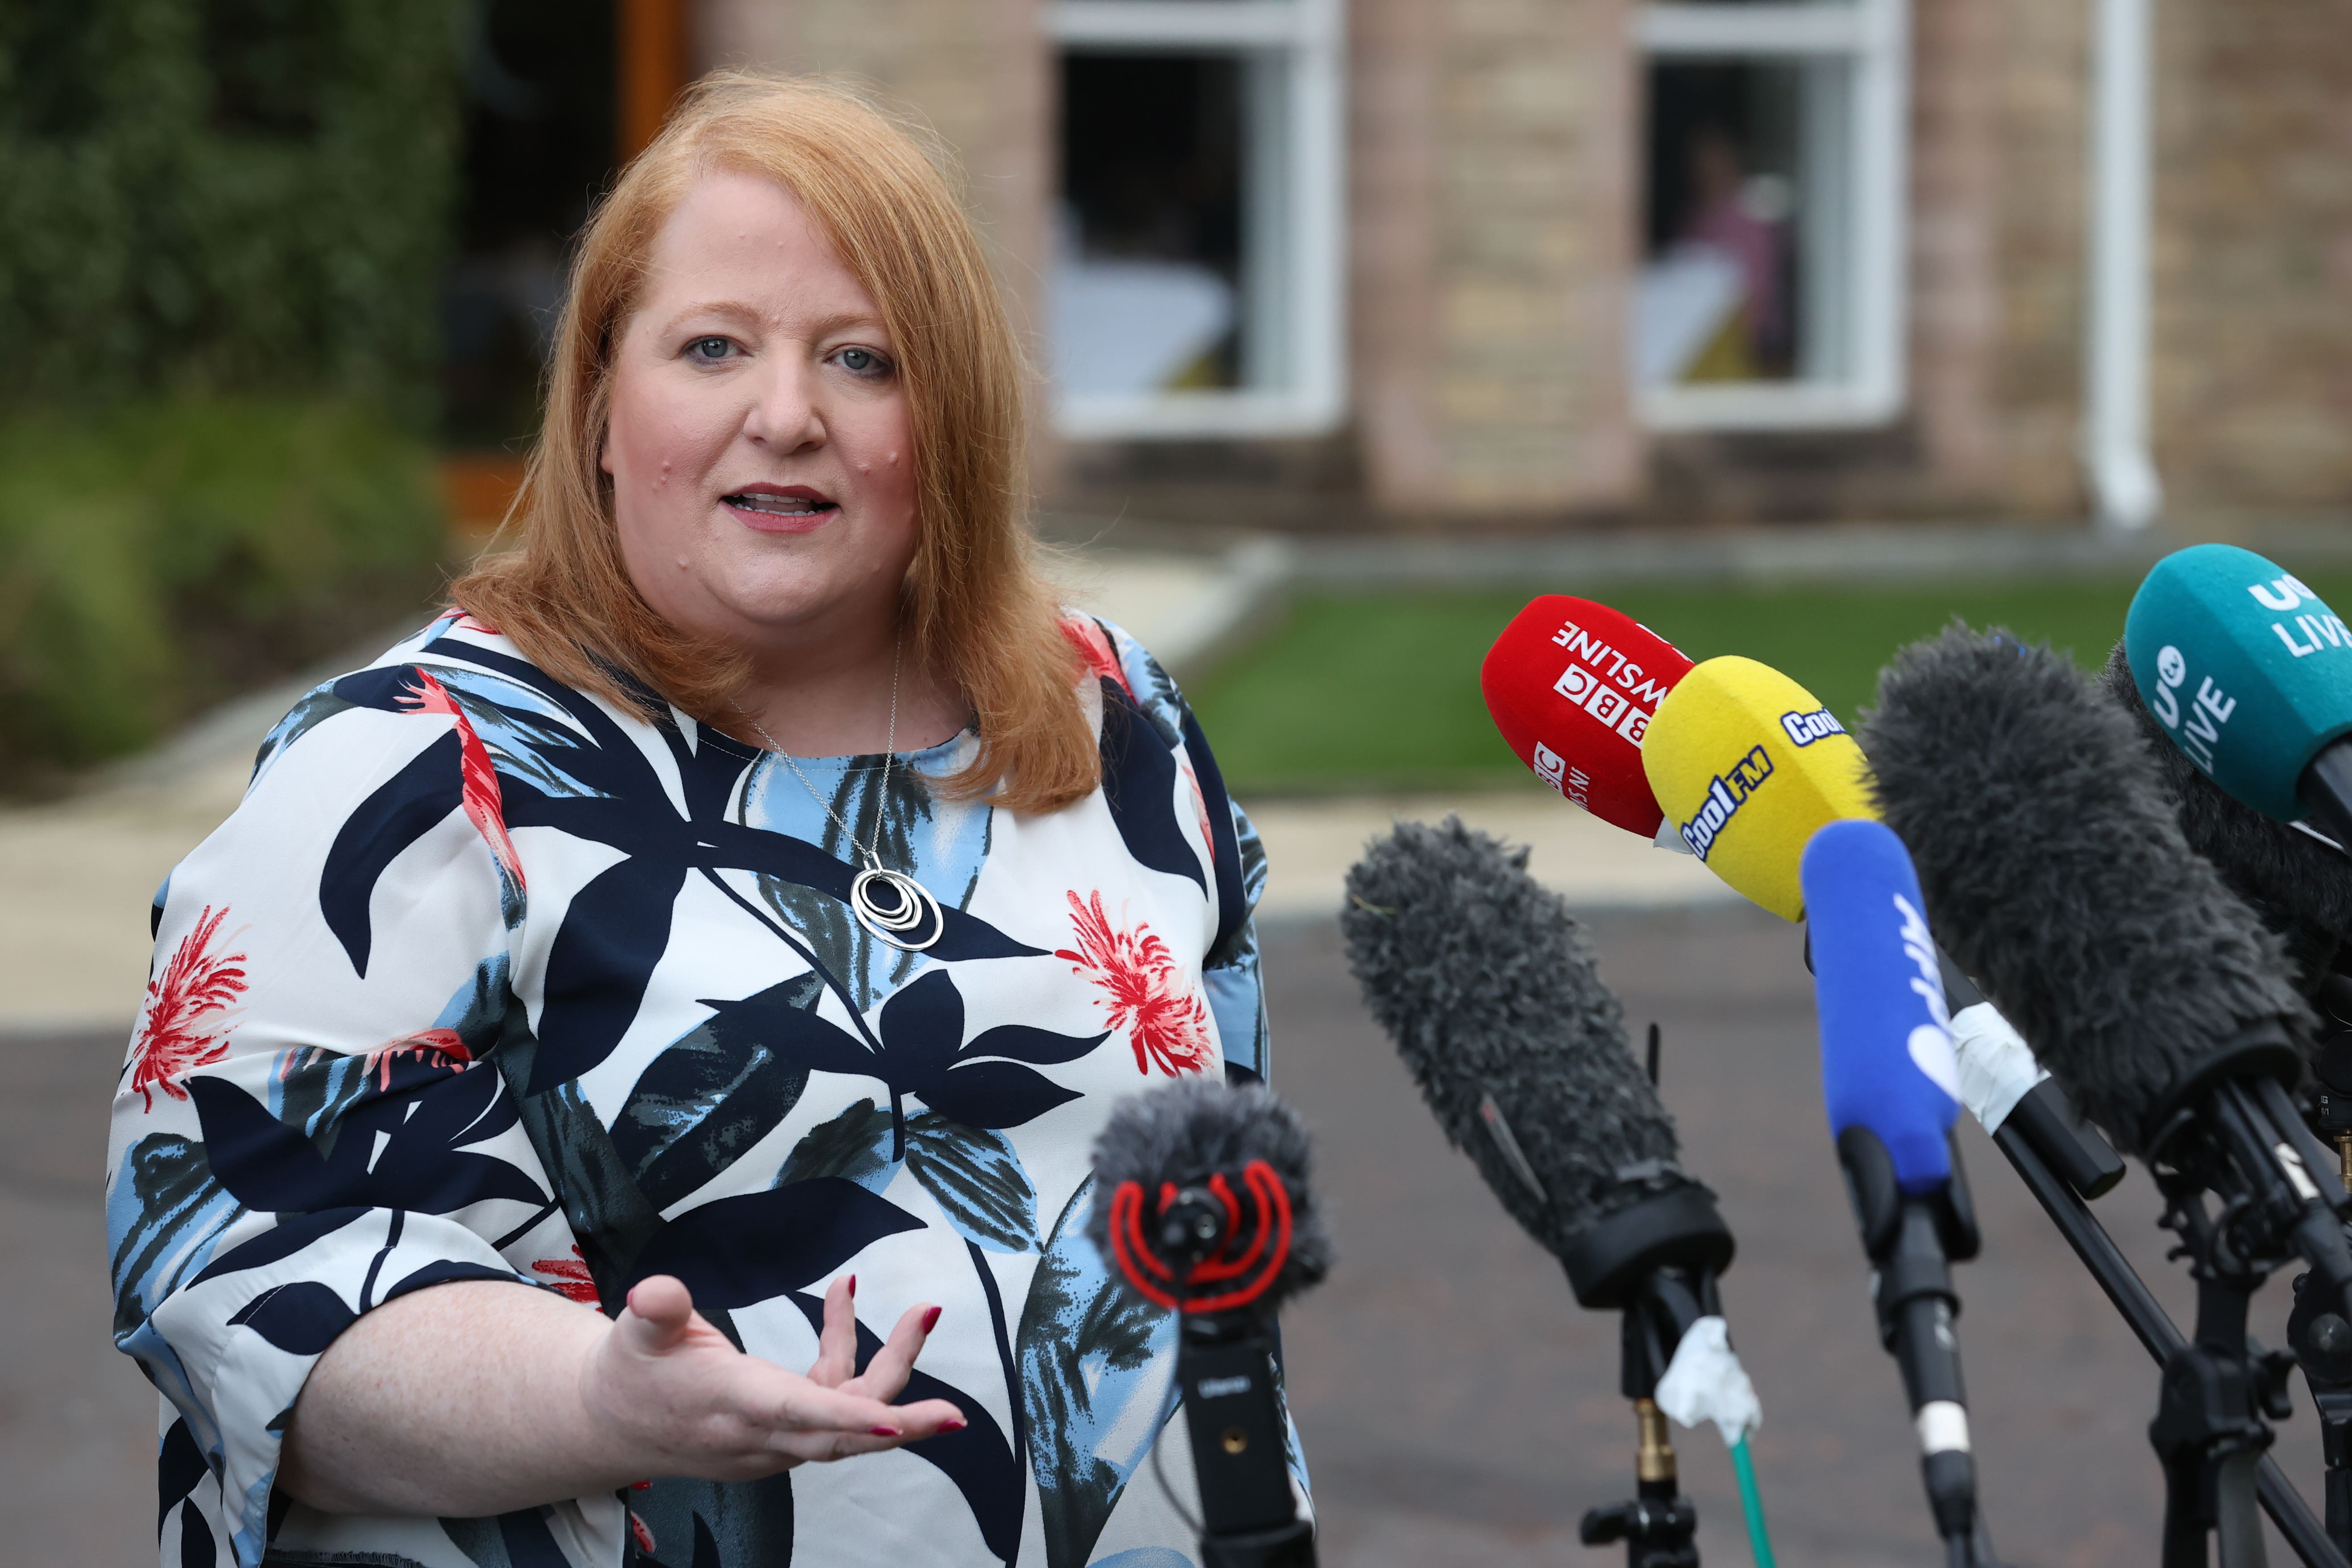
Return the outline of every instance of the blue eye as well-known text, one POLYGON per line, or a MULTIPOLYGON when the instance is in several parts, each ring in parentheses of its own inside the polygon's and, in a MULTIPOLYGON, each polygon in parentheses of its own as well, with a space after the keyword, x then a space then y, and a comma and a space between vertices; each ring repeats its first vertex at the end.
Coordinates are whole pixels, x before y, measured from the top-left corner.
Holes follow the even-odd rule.
POLYGON ((864 375, 878 374, 888 369, 887 363, 875 352, 861 348, 852 347, 842 351, 837 357, 841 364, 854 374, 864 375))
POLYGON ((696 340, 688 345, 688 352, 696 357, 707 360, 714 360, 726 357, 734 345, 725 337, 711 336, 696 340))

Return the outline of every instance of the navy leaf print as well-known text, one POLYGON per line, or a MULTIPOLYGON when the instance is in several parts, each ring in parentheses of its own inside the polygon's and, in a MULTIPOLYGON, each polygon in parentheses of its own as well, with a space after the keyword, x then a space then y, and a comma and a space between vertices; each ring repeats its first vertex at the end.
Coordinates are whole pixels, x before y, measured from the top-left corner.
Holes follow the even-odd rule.
MULTIPOLYGON (((987 1549, 1008 1564, 1018 1546, 1023 1490, 1017 1461, 1003 1433, 988 1411, 967 1393, 916 1367, 893 1405, 908 1405, 943 1398, 962 1412, 966 1427, 904 1445, 904 1450, 934 1465, 958 1487, 971 1508, 987 1549)), ((856 1371, 862 1374, 884 1342, 861 1321, 856 1323, 856 1371)), ((796 1290, 790 1299, 820 1333, 823 1326, 823 1301, 796 1290)))
POLYGON ((372 942, 369 904, 377 881, 392 861, 436 826, 462 806, 462 742, 454 728, 430 744, 352 812, 339 832, 326 858, 320 883, 320 904, 323 921, 343 946, 357 974, 366 975, 372 942))
MULTIPOLYGON (((656 1208, 665 1208, 703 1185, 784 1120, 800 1100, 809 1079, 807 1067, 784 1059, 758 1032, 713 1019, 685 1035, 655 1058, 640 1076, 611 1126, 614 1146, 656 1208)), ((804 974, 764 992, 785 1020, 795 1015, 838 1035, 809 1014, 823 990, 815 975, 804 974)))
POLYGON ((1243 855, 1232 807, 1219 768, 1191 710, 1179 700, 1186 752, 1193 767, 1209 824, 1218 917, 1217 932, 1210 944, 1211 963, 1221 962, 1228 944, 1244 927, 1250 912, 1244 884, 1243 855))
POLYGON ((1018 1349, 1048 1568, 1084 1568, 1122 1489, 1165 1423, 1172 1385, 1165 1363, 1173 1346, 1174 1317, 1138 1300, 1109 1275, 1086 1230, 1092 1197, 1090 1178, 1066 1205, 1034 1276, 1018 1330, 1018 1349), (1151 1402, 1150 1419, 1139 1424, 1128 1418, 1137 1400, 1151 1402))
POLYGON ((184 1417, 175 1418, 160 1443, 157 1461, 159 1506, 157 1522, 159 1535, 173 1508, 186 1499, 209 1470, 204 1455, 194 1440, 184 1417))
POLYGON ((777 1176, 776 1185, 830 1177, 848 1179, 877 1194, 887 1184, 894 1167, 888 1153, 892 1130, 892 1115, 870 1099, 861 1099, 833 1119, 812 1129, 795 1146, 777 1176))
POLYGON ((719 1199, 688 1211, 666 1226, 637 1255, 630 1283, 656 1274, 674 1274, 687 1285, 699 1309, 730 1309, 760 1302, 822 1279, 873 1242, 900 1232, 923 1228, 923 1222, 852 1181, 829 1177, 791 1184, 772 1190, 719 1199))
POLYGON ((277 1349, 299 1356, 320 1355, 357 1316, 336 1291, 321 1282, 305 1279, 275 1288, 260 1294, 228 1320, 229 1324, 248 1326, 277 1349))
MULTIPOLYGON (((329 1150, 288 1124, 228 1080, 200 1075, 186 1080, 200 1119, 214 1173, 236 1200, 256 1210, 301 1213, 345 1205, 446 1214, 483 1200, 501 1198, 541 1206, 549 1197, 525 1172, 507 1160, 455 1147, 457 1138, 480 1142, 513 1121, 514 1113, 493 1073, 426 1068, 427 1081, 366 1097, 339 1121, 329 1150)), ((414 1063, 386 1071, 416 1072, 414 1063)))
POLYGON ((968 1063, 979 1058, 1002 1058, 1036 1065, 1062 1064, 1083 1058, 1108 1037, 1108 1032, 1091 1037, 1065 1036, 1028 1026, 1006 1025, 985 1031, 962 1048, 958 1057, 968 1063))
POLYGON ((1003 1061, 982 1061, 960 1065, 927 1082, 920 1090, 924 1101, 937 1110, 976 1128, 995 1130, 1021 1126, 1061 1104, 1081 1098, 1078 1091, 1066 1089, 1025 1068, 1003 1061))
POLYGON ((284 1217, 271 1229, 239 1245, 216 1258, 189 1283, 191 1287, 220 1276, 262 1267, 289 1256, 362 1218, 368 1211, 362 1207, 349 1206, 284 1217))
POLYGON ((601 871, 575 894, 548 953, 539 1032, 541 1046, 525 1094, 533 1096, 582 1075, 604 1060, 633 1022, 643 1001, 646 984, 668 943, 674 906, 688 868, 650 858, 631 858, 601 871))
POLYGON ((265 736, 257 752, 252 775, 256 780, 270 763, 323 721, 355 705, 352 700, 341 696, 333 683, 310 690, 265 736))
POLYGON ((1038 1246, 1035 1193, 1011 1144, 998 1133, 968 1126, 934 1112, 909 1118, 907 1129, 907 1168, 934 1198, 954 1228, 975 1245, 1001 1253, 1034 1252, 1038 1246))
POLYGON ((1176 814, 1178 767, 1174 752, 1151 721, 1119 685, 1106 679, 1101 681, 1104 710, 1101 735, 1102 786, 1106 803, 1130 856, 1139 864, 1156 870, 1186 877, 1208 891, 1199 858, 1176 814))
POLYGON ((646 1526, 656 1546, 653 1555, 628 1559, 653 1568, 670 1563, 679 1568, 723 1568, 727 1563, 782 1565, 791 1563, 794 1536, 794 1508, 792 1472, 786 1471, 749 1482, 723 1483, 687 1478, 664 1478, 647 1489, 625 1494, 631 1510, 646 1526))
POLYGON ((110 1275, 116 1289, 114 1329, 118 1336, 131 1332, 162 1298, 176 1286, 179 1272, 204 1264, 214 1240, 246 1212, 216 1180, 200 1145, 179 1134, 155 1133, 142 1138, 128 1153, 107 1206, 111 1241, 110 1275))

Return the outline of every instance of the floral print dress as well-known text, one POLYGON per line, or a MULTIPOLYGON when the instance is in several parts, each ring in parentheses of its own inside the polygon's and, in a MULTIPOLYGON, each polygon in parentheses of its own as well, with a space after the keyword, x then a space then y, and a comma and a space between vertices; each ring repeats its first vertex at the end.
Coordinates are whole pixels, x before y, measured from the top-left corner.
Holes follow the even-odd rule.
POLYGON ((1118 629, 1074 615, 1063 626, 1087 665, 1077 695, 1101 739, 1101 788, 1056 814, 1020 816, 928 793, 978 742, 968 732, 882 771, 878 755, 803 763, 835 813, 940 900, 945 931, 923 954, 873 942, 846 907, 856 852, 789 768, 675 711, 656 725, 551 680, 495 632, 455 613, 302 700, 266 739, 240 809, 174 870, 155 900, 156 963, 116 1099, 107 1205, 118 1343, 161 1389, 160 1556, 168 1564, 354 1563, 484 1568, 1019 1565, 1183 1568, 1194 1562, 1189 1459, 1174 1394, 1172 1320, 1118 1293, 1086 1237, 1090 1144, 1118 1098, 1183 1074, 1263 1075, 1267 1047, 1251 915, 1264 864, 1184 702, 1155 661, 1118 629), (856 1272, 861 1363, 908 1304, 929 1299, 946 1310, 903 1397, 952 1399, 970 1426, 898 1450, 734 1485, 673 1478, 491 1519, 352 1518, 315 1512, 273 1487, 286 1419, 317 1356, 362 1312, 442 1280, 517 1280, 614 1313, 637 1279, 677 1274, 706 1316, 744 1350, 798 1371, 812 1363, 828 1282, 856 1272))

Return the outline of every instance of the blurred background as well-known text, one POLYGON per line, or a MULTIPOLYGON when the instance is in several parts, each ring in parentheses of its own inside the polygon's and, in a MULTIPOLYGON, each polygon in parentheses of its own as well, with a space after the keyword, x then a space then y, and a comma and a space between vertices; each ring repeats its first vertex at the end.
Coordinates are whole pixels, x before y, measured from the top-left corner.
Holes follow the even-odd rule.
MULTIPOLYGON (((1790 929, 1541 791, 1485 720, 1476 664, 1502 624, 1539 591, 1605 599, 1702 657, 1738 650, 1786 668, 1851 722, 1892 650, 1958 615, 2103 659, 2146 564, 2181 542, 2226 538, 2273 554, 2342 607, 2352 576, 2352 0, 8 0, 0 5, 0 1230, 21 1328, 0 1351, 0 1455, 30 1500, 0 1563, 115 1564, 148 1553, 152 1394, 109 1343, 98 1207, 105 1100, 141 994, 150 890, 235 804, 257 739, 304 688, 412 628, 504 515, 537 422, 538 381, 574 231, 688 80, 721 63, 840 74, 907 113, 955 161, 1040 373, 1034 487, 1073 596, 1129 625, 1183 678, 1274 864, 1265 911, 1282 1083, 1319 1125, 1350 1268, 1297 1313, 1289 1342, 1334 1564, 1577 1563, 1576 1515, 1622 1492, 1631 1459, 1609 1323, 1582 1318, 1423 1117, 1340 970, 1330 921, 1344 867, 1391 818, 1453 812, 1535 847, 1535 868, 1588 915, 1629 1010, 1668 1022, 1667 1096, 1748 1247, 1726 1289, 1769 1412, 1759 1460, 1798 1563, 1933 1562, 1892 1368, 1877 1350, 1814 1089, 1810 991, 1790 929)), ((2131 1565, 2155 1557, 2152 1372, 1990 1151, 1975 1144, 1989 1256, 1963 1276, 1994 1526, 2021 1562, 2131 1565)), ((1745 1561, 1719 1444, 1685 1442, 1710 1562, 1745 1561)), ((2102 1211, 2185 1312, 2138 1176, 2102 1211)), ((2281 1436, 2292 1471, 2316 1477, 2309 1407, 2281 1436)))

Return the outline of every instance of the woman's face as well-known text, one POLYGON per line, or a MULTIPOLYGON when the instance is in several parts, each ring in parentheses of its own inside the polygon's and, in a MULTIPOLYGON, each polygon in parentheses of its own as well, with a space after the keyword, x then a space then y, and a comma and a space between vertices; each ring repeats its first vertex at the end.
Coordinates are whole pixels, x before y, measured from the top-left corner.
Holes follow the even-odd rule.
POLYGON ((600 462, 612 479, 624 566, 649 605, 677 626, 761 652, 850 659, 866 656, 885 637, 916 545, 916 499, 908 407, 895 353, 876 302, 838 258, 829 237, 789 191, 760 176, 725 172, 706 176, 675 210, 655 242, 643 297, 621 330, 613 362, 611 410, 600 462))

